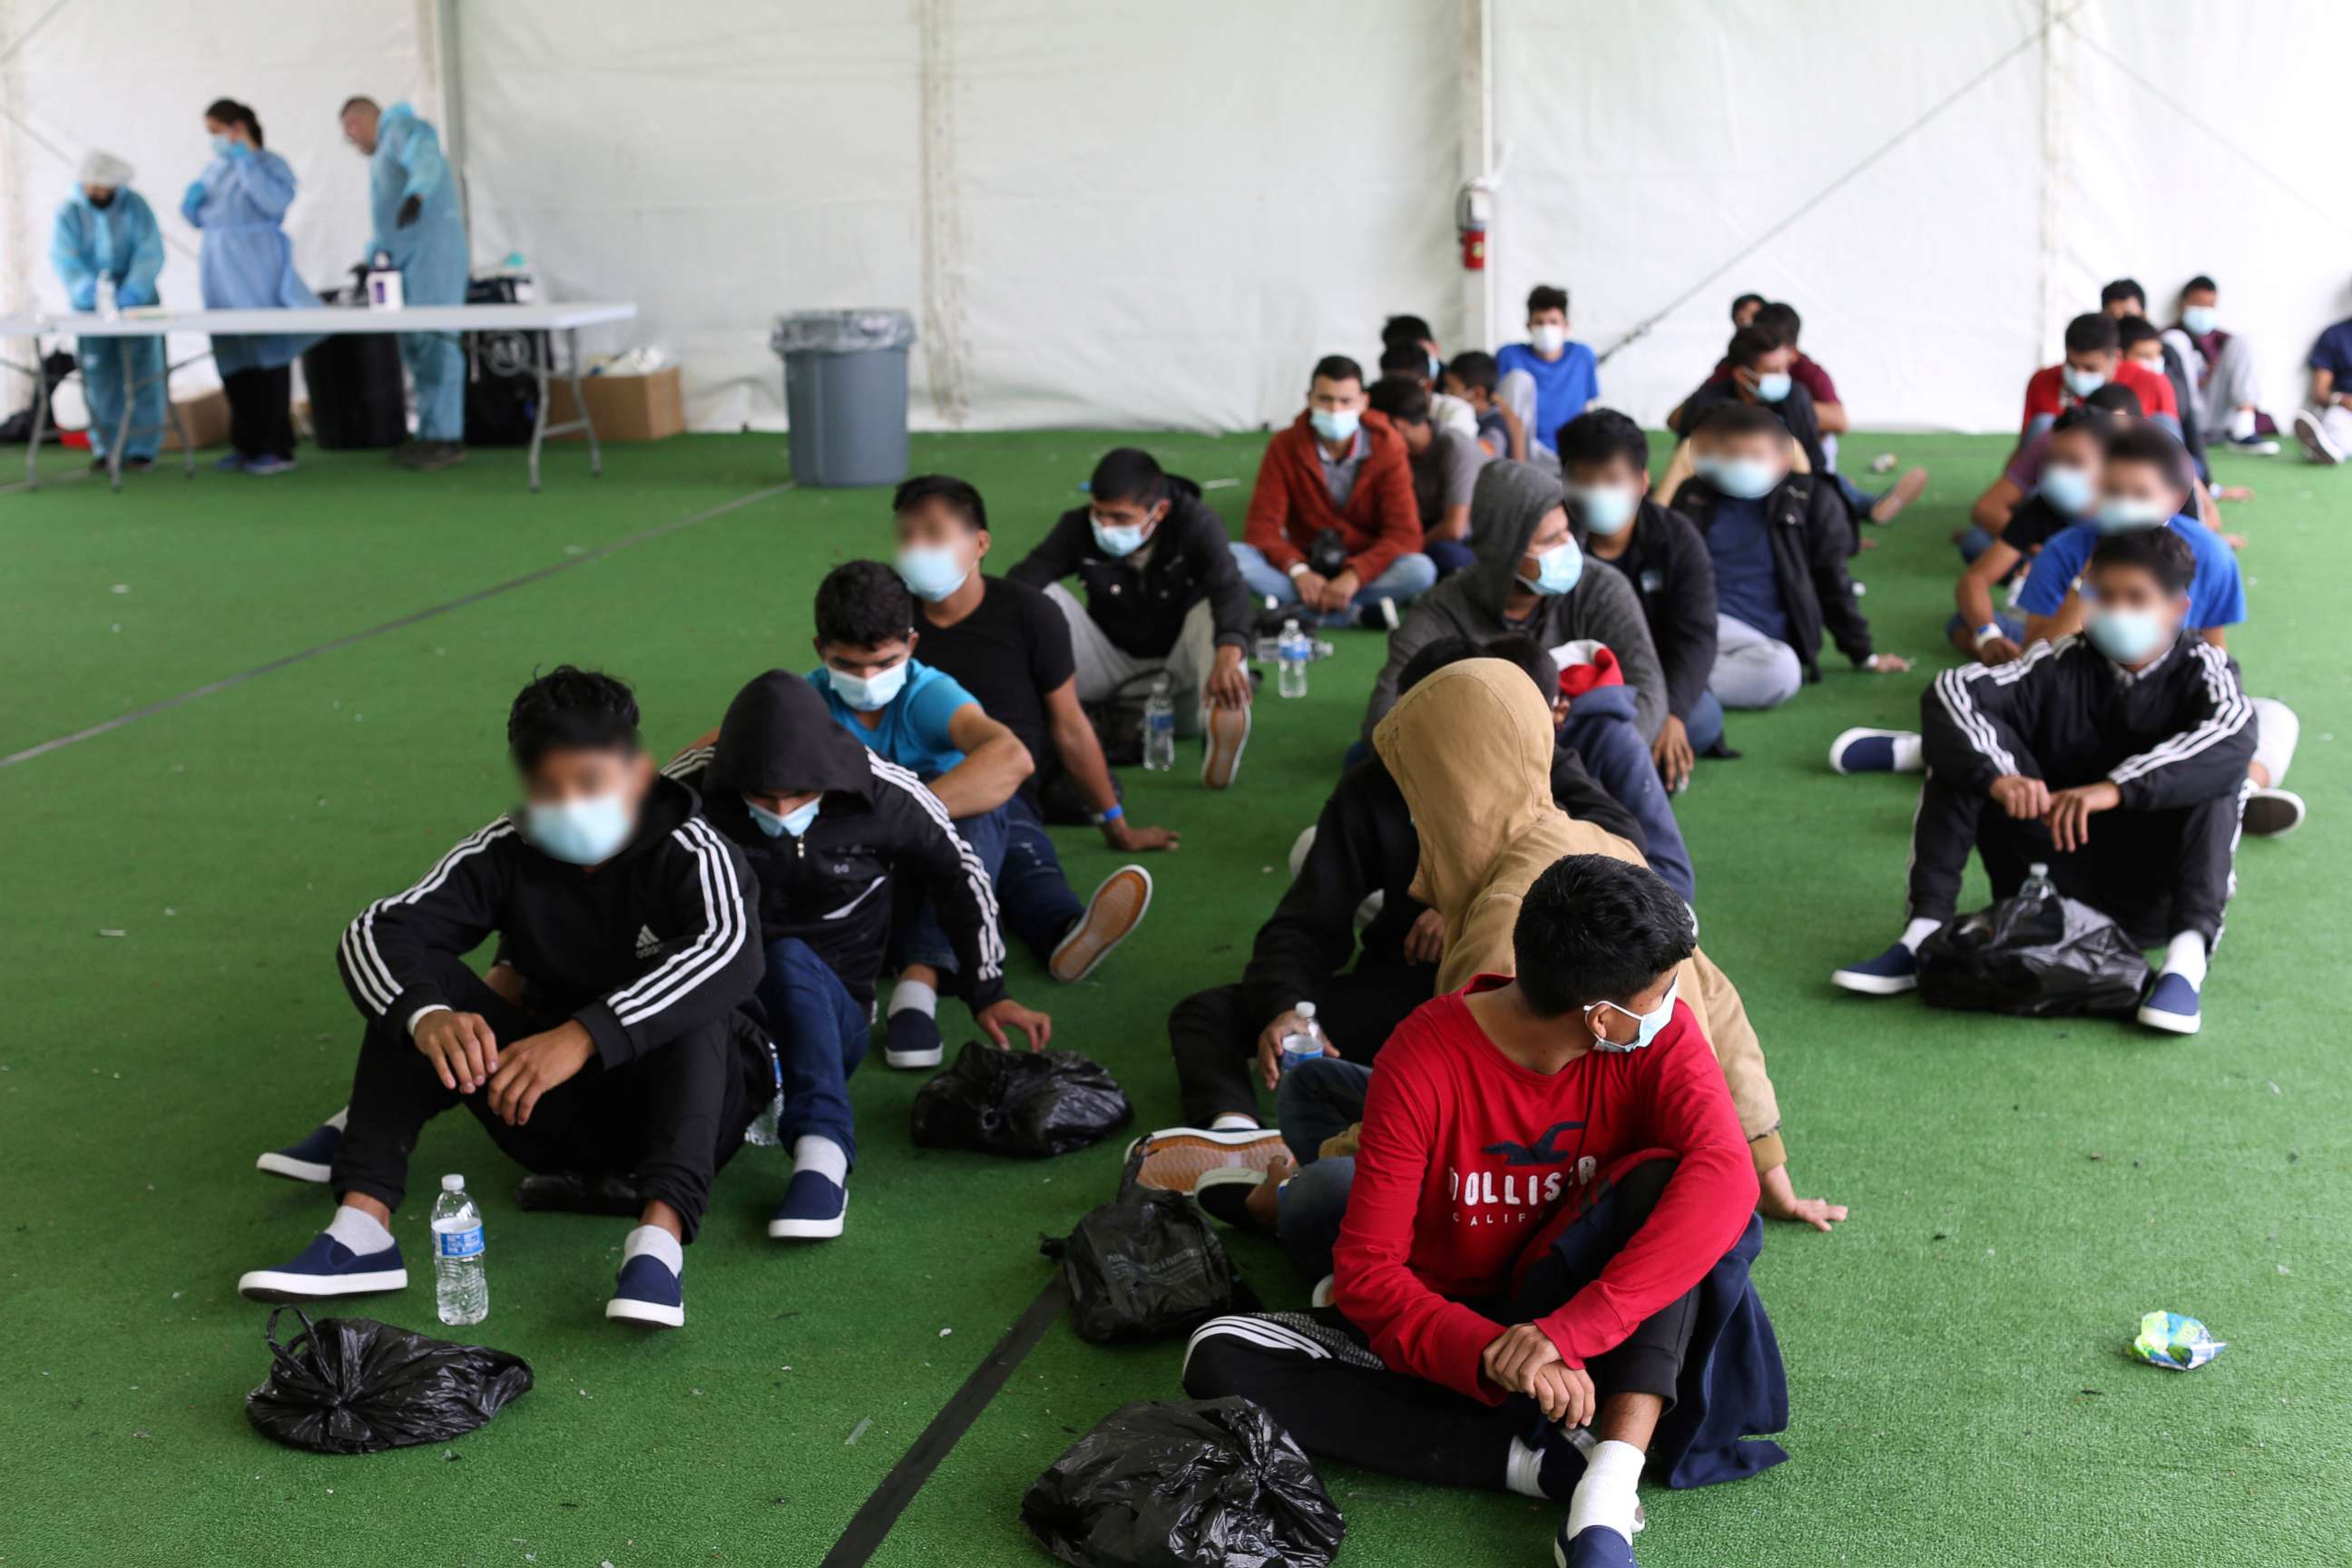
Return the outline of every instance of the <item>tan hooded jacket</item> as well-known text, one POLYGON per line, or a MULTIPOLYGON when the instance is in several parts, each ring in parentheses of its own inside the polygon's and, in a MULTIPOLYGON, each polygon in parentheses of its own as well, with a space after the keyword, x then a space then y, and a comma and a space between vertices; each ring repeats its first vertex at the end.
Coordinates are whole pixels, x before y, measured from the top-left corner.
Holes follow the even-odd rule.
MULTIPOLYGON (((1644 865, 1641 853, 1627 840, 1562 813, 1551 799, 1549 779, 1554 735, 1550 712, 1527 674, 1510 662, 1482 658, 1444 667, 1408 691, 1374 729, 1374 747, 1402 791, 1420 840, 1422 855, 1411 891, 1443 915, 1444 945, 1436 992, 1454 991, 1479 973, 1515 973, 1513 933, 1524 891, 1542 871, 1565 855, 1599 854, 1644 865)), ((1698 1016, 1721 1067, 1760 1175, 1785 1163, 1777 1101, 1759 1041, 1735 986, 1701 951, 1680 965, 1678 993, 1698 1016)))

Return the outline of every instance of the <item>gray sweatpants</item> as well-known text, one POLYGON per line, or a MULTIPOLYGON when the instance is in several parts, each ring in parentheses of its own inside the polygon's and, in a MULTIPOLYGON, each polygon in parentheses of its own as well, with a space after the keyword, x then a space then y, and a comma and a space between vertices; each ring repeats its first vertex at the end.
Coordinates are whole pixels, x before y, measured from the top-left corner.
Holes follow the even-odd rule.
POLYGON ((1177 640, 1163 660, 1140 658, 1113 644, 1079 599, 1059 582, 1046 587, 1045 595, 1059 608, 1070 630, 1080 701, 1095 701, 1109 698, 1126 683, 1153 669, 1164 670, 1170 677, 1178 734, 1188 736, 1200 732, 1205 680, 1214 663, 1215 636, 1212 606, 1205 597, 1192 605, 1186 616, 1177 640))
POLYGON ((1718 614, 1718 652, 1707 687, 1725 708, 1759 710, 1775 707, 1795 696, 1803 684, 1803 669, 1790 645, 1727 615, 1718 614))

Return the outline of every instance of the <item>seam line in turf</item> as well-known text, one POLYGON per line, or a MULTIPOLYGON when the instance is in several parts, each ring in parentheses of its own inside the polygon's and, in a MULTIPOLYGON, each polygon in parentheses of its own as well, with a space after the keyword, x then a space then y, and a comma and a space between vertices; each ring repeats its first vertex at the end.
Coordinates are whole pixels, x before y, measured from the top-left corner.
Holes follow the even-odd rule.
POLYGON ((796 488, 795 481, 764 488, 681 519, 658 524, 488 587, 256 666, 145 705, 131 711, 0 757, 0 771, 9 768, 315 658, 436 618, 710 520, 796 488))

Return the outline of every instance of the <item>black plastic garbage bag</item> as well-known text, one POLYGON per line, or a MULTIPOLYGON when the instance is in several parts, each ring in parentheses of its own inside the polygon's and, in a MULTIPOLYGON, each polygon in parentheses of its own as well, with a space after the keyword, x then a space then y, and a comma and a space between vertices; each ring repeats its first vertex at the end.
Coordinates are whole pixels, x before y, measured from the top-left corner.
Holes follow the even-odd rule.
POLYGON ((2128 1012, 2135 1009, 2150 976, 2143 953, 2110 917, 2074 900, 2053 894, 2042 897, 2015 896, 1947 924, 1921 943, 1918 953, 1920 995, 1929 1005, 2035 1016, 2128 1012))
POLYGON ((506 1352, 439 1341, 372 1320, 327 1318, 314 1322, 296 1308, 274 1309, 264 1331, 274 1359, 269 1377, 245 1398, 248 1420, 262 1434, 293 1447, 330 1454, 356 1454, 456 1438, 479 1426, 533 1384, 530 1369, 521 1358, 506 1352), (282 1347, 275 1339, 278 1315, 289 1309, 300 1319, 304 1331, 282 1347))
POLYGON ((1045 1238, 1040 1250, 1061 1264, 1071 1300, 1074 1330, 1084 1339, 1096 1342, 1151 1338, 1186 1332, 1211 1317, 1255 1304, 1204 1215, 1186 1194, 1137 1185, 1134 1177, 1139 1160, 1131 1159, 1118 1196, 1085 1215, 1067 1238, 1045 1238))
POLYGON ((1132 1119, 1133 1110, 1109 1071, 1085 1057, 1066 1050, 1025 1051, 1003 1049, 968 1040, 953 1063, 919 1089, 911 1111, 911 1136, 918 1146, 963 1149, 1028 1157, 1057 1155, 1093 1144, 1132 1119))
POLYGON ((1260 1406, 1244 1397, 1231 1396, 1203 1403, 1132 1403, 1111 1414, 1082 1437, 1031 1485, 1021 1504, 1024 1521, 1055 1557, 1084 1568, 1326 1568, 1345 1539, 1345 1522, 1301 1448, 1260 1406))

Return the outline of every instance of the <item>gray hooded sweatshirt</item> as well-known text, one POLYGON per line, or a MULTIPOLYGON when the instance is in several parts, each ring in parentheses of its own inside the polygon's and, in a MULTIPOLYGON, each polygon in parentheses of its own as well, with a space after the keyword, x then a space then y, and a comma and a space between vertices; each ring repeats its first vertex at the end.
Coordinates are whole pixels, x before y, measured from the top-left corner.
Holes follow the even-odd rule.
POLYGON ((1421 647, 1453 636, 1479 644, 1513 633, 1530 634, 1548 649, 1586 638, 1610 647, 1634 697, 1637 724, 1645 742, 1654 741, 1668 710, 1664 676, 1636 592, 1622 574, 1588 561, 1575 587, 1568 595, 1538 597, 1527 621, 1515 625, 1506 620, 1505 608, 1528 547, 1546 512, 1566 504, 1559 479, 1525 464, 1496 458, 1481 469, 1471 501, 1471 523, 1478 561, 1419 597, 1390 637, 1388 656, 1371 696, 1365 723, 1366 735, 1396 701, 1400 674, 1421 647))

